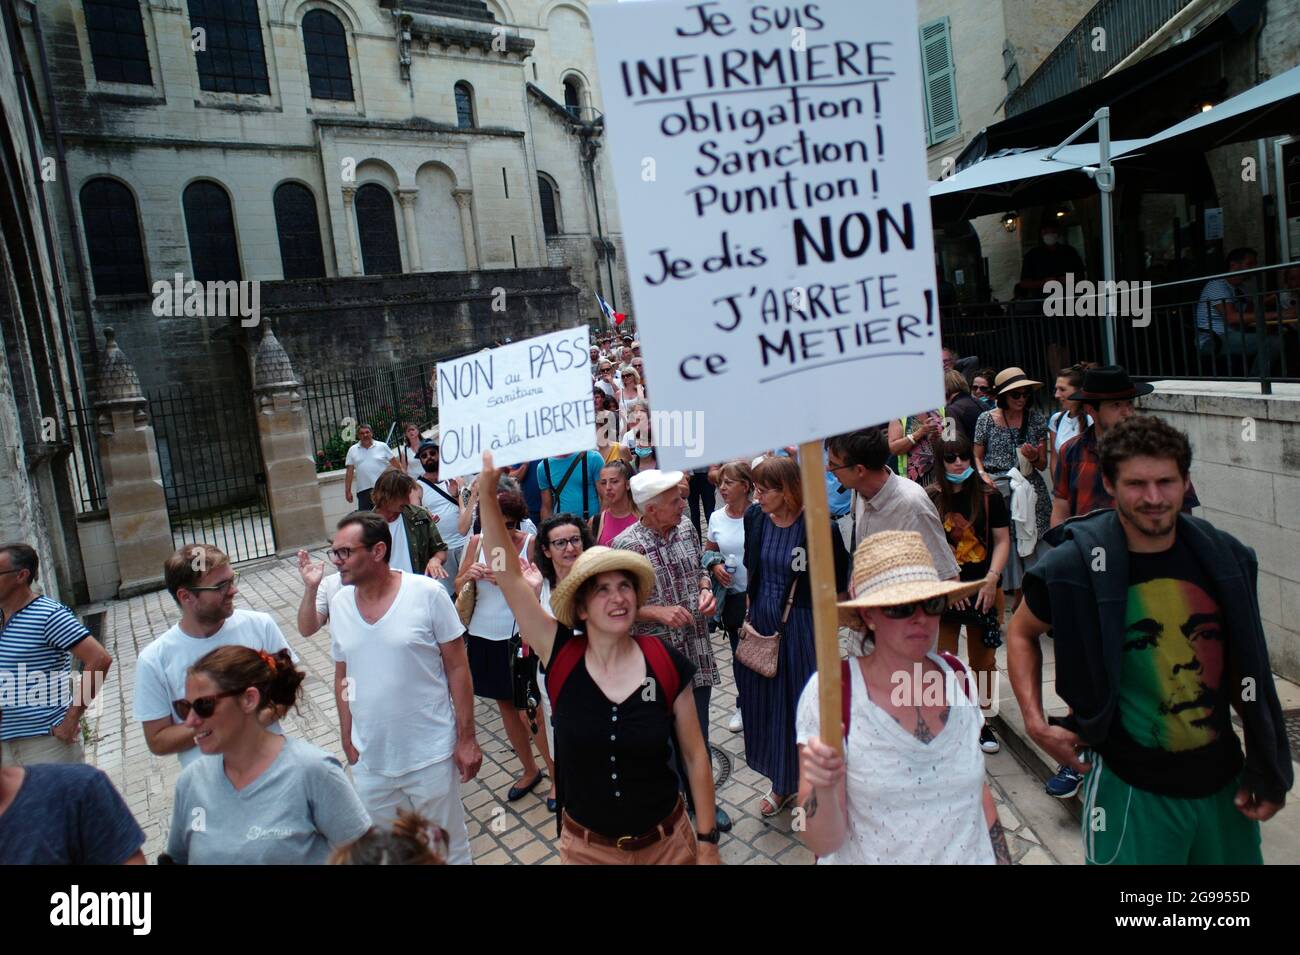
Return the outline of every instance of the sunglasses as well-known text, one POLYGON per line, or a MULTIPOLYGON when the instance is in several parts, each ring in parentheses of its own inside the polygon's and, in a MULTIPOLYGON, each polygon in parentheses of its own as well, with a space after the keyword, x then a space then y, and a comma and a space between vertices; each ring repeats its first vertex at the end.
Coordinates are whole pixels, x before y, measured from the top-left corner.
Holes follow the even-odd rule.
POLYGON ((236 690, 198 698, 193 701, 180 699, 173 702, 173 709, 182 721, 186 720, 192 709, 200 719, 209 719, 214 713, 218 699, 239 695, 244 690, 236 690))
POLYGON ((883 615, 890 619, 907 619, 913 615, 918 606, 929 616, 940 616, 948 606, 947 596, 939 595, 925 600, 881 607, 883 615))
POLYGON ((970 454, 964 453, 945 453, 942 458, 946 464, 950 464, 955 463, 960 460, 963 461, 970 461, 971 457, 970 454))
POLYGON ((992 390, 990 386, 972 385, 972 392, 988 392, 992 390))
POLYGON ((231 578, 216 585, 206 586, 188 586, 183 588, 194 593, 213 591, 223 593, 228 592, 230 588, 236 584, 240 576, 240 572, 237 571, 233 573, 231 578))

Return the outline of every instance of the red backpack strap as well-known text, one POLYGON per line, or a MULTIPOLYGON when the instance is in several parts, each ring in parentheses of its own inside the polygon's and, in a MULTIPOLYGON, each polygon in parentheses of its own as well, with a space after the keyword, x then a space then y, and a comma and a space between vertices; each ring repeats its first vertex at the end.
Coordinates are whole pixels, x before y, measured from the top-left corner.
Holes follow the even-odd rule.
POLYGON ((977 705, 979 704, 978 690, 972 686, 972 679, 966 666, 956 655, 942 650, 939 655, 953 670, 964 678, 965 691, 969 699, 977 705))
POLYGON ((587 643, 586 636, 574 635, 554 654, 546 671, 546 684, 552 710, 554 711, 565 682, 585 653, 587 643))
POLYGON ((664 691, 663 696, 666 707, 671 712, 681 688, 680 676, 663 641, 659 638, 651 635, 639 635, 634 637, 641 649, 656 681, 664 691))
POLYGON ((841 679, 842 683, 841 692, 843 737, 847 740, 851 724, 851 706, 852 684, 850 667, 852 663, 852 658, 841 660, 841 679))

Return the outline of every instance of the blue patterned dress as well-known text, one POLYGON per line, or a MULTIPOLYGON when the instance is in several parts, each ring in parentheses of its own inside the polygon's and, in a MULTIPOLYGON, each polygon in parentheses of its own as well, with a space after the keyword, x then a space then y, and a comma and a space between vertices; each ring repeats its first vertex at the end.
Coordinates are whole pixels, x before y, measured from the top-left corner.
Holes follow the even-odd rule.
MULTIPOLYGON (((782 796, 797 792, 799 773, 795 723, 799 699, 816 666, 814 632, 811 608, 792 607, 780 646, 777 675, 769 680, 744 666, 736 666, 736 682, 743 719, 746 761, 750 767, 771 780, 774 792, 782 796)), ((779 528, 765 515, 761 520, 759 595, 750 608, 750 624, 762 634, 776 633, 791 584, 795 548, 806 548, 805 519, 803 513, 789 528, 779 528)))

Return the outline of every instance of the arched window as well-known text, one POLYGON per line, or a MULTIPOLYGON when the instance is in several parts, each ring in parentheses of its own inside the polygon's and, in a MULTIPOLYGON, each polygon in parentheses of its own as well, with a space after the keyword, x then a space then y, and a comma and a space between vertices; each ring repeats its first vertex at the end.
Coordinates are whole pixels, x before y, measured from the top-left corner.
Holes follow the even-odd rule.
POLYGON ((539 195, 545 235, 549 236, 559 234, 560 230, 557 210, 558 202, 556 191, 548 177, 539 173, 538 178, 539 195))
POLYGON ((202 47, 194 50, 201 88, 206 91, 260 94, 269 94, 270 90, 257 0, 188 0, 191 29, 201 29, 202 47))
POLYGON ((575 77, 569 77, 564 80, 564 96, 566 109, 576 118, 580 118, 582 105, 581 98, 581 85, 575 77))
POLYGON ((276 188, 274 195, 274 206, 280 249, 283 275, 285 279, 324 277, 326 273, 316 204, 312 191, 299 183, 287 182, 276 188))
POLYGON ((113 179, 97 178, 88 181, 81 189, 80 202, 95 294, 99 296, 147 293, 149 288, 136 204, 133 196, 127 187, 113 179))
POLYGON ((215 182, 201 180, 190 184, 183 193, 183 205, 191 256, 193 279, 200 282, 238 280, 242 278, 234 226, 233 212, 227 192, 215 182))
POLYGON ((107 82, 152 85, 152 78, 139 0, 83 0, 87 31, 96 78, 101 82, 107 82))
POLYGON ((468 83, 460 82, 455 84, 454 91, 457 116, 457 124, 459 128, 474 128, 476 124, 475 119, 472 91, 468 83))
POLYGON ((379 184, 369 183, 358 188, 355 198, 355 206, 363 263, 364 274, 400 273, 402 269, 400 249, 392 198, 388 190, 379 184))
POLYGON ((302 28, 312 98, 346 101, 354 99, 345 31, 339 20, 329 12, 317 9, 309 12, 303 17, 302 28))

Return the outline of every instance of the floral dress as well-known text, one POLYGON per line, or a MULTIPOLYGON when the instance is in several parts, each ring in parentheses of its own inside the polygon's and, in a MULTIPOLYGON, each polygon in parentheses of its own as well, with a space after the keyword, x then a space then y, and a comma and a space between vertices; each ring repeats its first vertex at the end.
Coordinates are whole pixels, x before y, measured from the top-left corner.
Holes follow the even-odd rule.
MULTIPOLYGON (((972 444, 984 447, 984 468, 995 481, 1009 510, 1010 506, 1010 481, 1005 475, 1017 465, 1017 450, 1021 444, 1028 443, 1037 447, 1046 440, 1048 432, 1047 423, 1042 413, 1036 409, 1026 409, 1021 428, 999 427, 994 423, 992 411, 982 413, 977 420, 972 444)), ((1050 527, 1051 498, 1040 472, 1035 469, 1028 478, 1036 493, 1035 518, 1040 548, 1045 547, 1041 539, 1050 527)), ((1035 555, 1025 558, 1019 558, 1017 548, 1013 545, 1002 579, 1003 590, 1018 590, 1024 570, 1033 565, 1035 555)))

